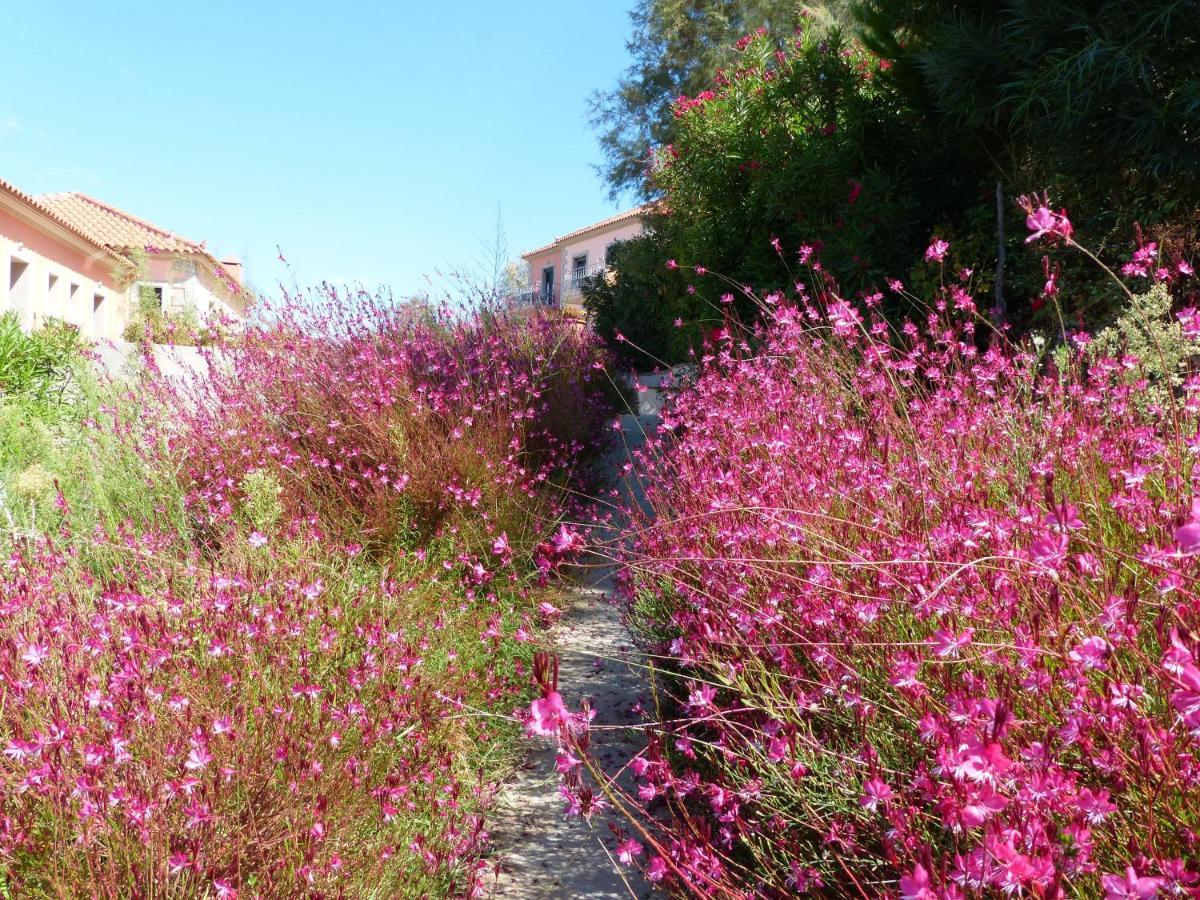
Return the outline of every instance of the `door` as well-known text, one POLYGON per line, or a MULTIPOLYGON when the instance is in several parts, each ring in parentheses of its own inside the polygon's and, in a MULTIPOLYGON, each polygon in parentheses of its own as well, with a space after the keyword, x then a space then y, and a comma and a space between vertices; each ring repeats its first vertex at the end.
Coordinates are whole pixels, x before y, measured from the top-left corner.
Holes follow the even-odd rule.
POLYGON ((543 268, 542 273, 542 280, 541 299, 542 303, 549 305, 553 305, 554 301, 554 284, 555 266, 548 266, 543 268))

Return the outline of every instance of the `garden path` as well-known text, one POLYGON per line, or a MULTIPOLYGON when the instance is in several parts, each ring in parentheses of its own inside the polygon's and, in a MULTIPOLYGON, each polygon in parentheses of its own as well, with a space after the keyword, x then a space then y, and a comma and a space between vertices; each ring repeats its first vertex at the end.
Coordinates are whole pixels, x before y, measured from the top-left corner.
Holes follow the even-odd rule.
MULTIPOLYGON (((590 823, 564 819, 556 772, 554 743, 539 740, 506 790, 491 836, 503 866, 490 887, 492 897, 537 900, 548 898, 641 898, 652 896, 651 886, 634 870, 618 865, 608 850, 612 846, 609 825, 624 826, 621 815, 595 815, 590 823)), ((594 756, 608 773, 625 767, 638 744, 630 729, 639 719, 631 710, 639 700, 648 700, 641 658, 608 595, 612 593, 614 568, 600 558, 584 559, 578 583, 564 598, 570 603, 554 632, 560 664, 559 688, 569 709, 578 709, 582 698, 589 697, 596 714, 591 740, 594 756)), ((639 484, 620 475, 630 455, 658 425, 662 402, 657 375, 638 378, 649 389, 638 394, 638 414, 621 416, 623 441, 603 459, 605 480, 627 499, 643 500, 639 484)), ((633 787, 631 774, 626 769, 619 783, 627 789, 633 787)))

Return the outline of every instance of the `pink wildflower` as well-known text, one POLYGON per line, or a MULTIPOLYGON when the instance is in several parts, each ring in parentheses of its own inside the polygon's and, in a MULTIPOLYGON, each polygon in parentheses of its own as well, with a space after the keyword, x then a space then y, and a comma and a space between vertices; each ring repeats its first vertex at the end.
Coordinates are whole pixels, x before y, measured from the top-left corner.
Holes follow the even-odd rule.
POLYGON ((892 796, 893 792, 891 787, 876 776, 874 776, 864 784, 862 796, 859 801, 861 806, 871 812, 875 812, 880 804, 886 803, 892 796))
POLYGON ((1064 211, 1056 213, 1043 204, 1030 212, 1026 219, 1027 226, 1032 233, 1026 239, 1026 243, 1031 243, 1044 236, 1059 237, 1068 241, 1073 235, 1073 228, 1064 211))
POLYGON ((1148 877, 1139 877, 1132 866, 1128 866, 1124 875, 1116 875, 1110 874, 1102 876, 1101 883, 1106 892, 1104 900, 1124 900, 1124 898, 1138 898, 1138 900, 1147 900, 1156 896, 1162 880, 1158 878, 1148 877))
POLYGON ((938 895, 933 889, 928 873, 924 867, 918 863, 910 874, 900 877, 899 886, 901 900, 938 900, 938 895))
POLYGON ((642 844, 633 838, 629 838, 617 846, 617 857, 620 862, 625 865, 632 865, 635 857, 642 855, 644 848, 642 844))
POLYGON ((545 736, 552 736, 558 733, 569 721, 569 714, 561 696, 557 691, 552 691, 546 696, 533 701, 530 707, 530 718, 526 728, 530 734, 545 736))

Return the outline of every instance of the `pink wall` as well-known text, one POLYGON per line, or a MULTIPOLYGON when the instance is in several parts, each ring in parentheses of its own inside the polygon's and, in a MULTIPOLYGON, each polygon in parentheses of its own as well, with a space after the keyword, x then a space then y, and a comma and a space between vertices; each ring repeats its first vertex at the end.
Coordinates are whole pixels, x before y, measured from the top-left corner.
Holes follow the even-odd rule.
POLYGON ((593 274, 606 263, 606 250, 614 242, 635 237, 643 232, 642 221, 638 216, 598 228, 591 229, 566 241, 560 240, 550 249, 525 258, 530 267, 529 275, 532 286, 536 291, 540 287, 543 267, 550 265, 555 266, 555 285, 559 292, 559 304, 578 307, 580 301, 579 287, 572 278, 574 256, 587 254, 587 273, 593 274))
POLYGON ((118 285, 113 277, 113 259, 98 250, 91 254, 86 254, 53 238, 0 208, 0 234, 12 241, 22 243, 30 250, 66 268, 112 289, 117 289, 118 285))
POLYGON ((540 290, 542 279, 542 272, 545 267, 551 265, 555 267, 554 281, 557 288, 561 286, 563 276, 561 254, 558 247, 529 258, 531 286, 535 290, 540 290))

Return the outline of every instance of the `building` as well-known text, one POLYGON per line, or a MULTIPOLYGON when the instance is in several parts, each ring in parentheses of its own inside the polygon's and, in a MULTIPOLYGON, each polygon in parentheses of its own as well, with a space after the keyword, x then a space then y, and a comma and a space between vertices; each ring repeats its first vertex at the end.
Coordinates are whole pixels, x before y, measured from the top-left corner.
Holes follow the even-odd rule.
POLYGON ((128 294, 134 281, 135 267, 130 261, 40 205, 33 198, 0 179, 0 315, 14 310, 25 328, 33 328, 52 317, 74 324, 85 336, 96 339, 119 336, 128 294))
POLYGON ((250 295, 244 286, 242 265, 235 257, 219 260, 200 243, 194 242, 79 192, 32 197, 0 179, 0 313, 15 310, 26 329, 54 318, 75 325, 86 338, 98 341, 119 339, 141 303, 154 303, 167 316, 191 309, 200 320, 243 318, 250 295))
POLYGON ((609 249, 615 242, 642 235, 646 219, 654 207, 650 203, 621 213, 559 237, 546 245, 521 256, 528 265, 530 290, 522 299, 544 305, 579 310, 581 302, 580 288, 584 279, 602 272, 607 268, 609 249))

